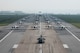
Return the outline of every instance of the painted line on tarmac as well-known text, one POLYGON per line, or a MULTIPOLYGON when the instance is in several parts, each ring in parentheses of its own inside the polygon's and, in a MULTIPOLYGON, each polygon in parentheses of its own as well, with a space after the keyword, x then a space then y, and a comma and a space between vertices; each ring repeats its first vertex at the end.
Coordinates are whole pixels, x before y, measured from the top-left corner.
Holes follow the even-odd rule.
POLYGON ((18 44, 14 44, 10 51, 11 53, 15 53, 13 52, 19 45, 18 44))
POLYGON ((18 44, 13 44, 15 45, 11 48, 16 49, 18 46, 18 44))
POLYGON ((80 40, 80 39, 74 35, 71 31, 66 28, 65 28, 72 36, 73 34, 73 38, 74 36, 79 42, 80 40))
MULTIPOLYGON (((69 29, 65 28, 69 33, 79 41, 80 41, 80 39, 77 37, 75 37, 77 36, 73 34, 69 29)), ((60 24, 60 25, 66 27, 64 25, 60 24)))
POLYGON ((63 44, 64 49, 65 48, 69 48, 70 47, 66 44, 63 44))
POLYGON ((40 23, 40 36, 41 34, 41 21, 40 23))
POLYGON ((0 40, 0 42, 1 42, 7 38, 13 31, 13 30, 9 32, 5 37, 0 40))
POLYGON ((43 53, 42 50, 42 44, 40 44, 40 48, 39 53, 43 53))

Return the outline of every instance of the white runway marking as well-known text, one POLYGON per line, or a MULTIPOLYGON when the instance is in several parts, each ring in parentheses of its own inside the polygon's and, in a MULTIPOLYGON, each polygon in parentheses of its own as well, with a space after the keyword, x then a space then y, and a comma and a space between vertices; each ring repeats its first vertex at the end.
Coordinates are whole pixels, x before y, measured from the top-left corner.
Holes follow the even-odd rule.
POLYGON ((70 47, 66 44, 63 44, 64 49, 65 48, 69 48, 70 47))
POLYGON ((18 44, 16 44, 11 48, 16 49, 18 46, 18 44))
POLYGON ((71 31, 66 28, 65 28, 72 36, 73 34, 73 38, 74 36, 79 42, 80 40, 80 39, 74 35, 71 31))
POLYGON ((0 42, 1 42, 9 36, 13 31, 13 30, 9 32, 5 37, 0 40, 0 42))
POLYGON ((39 53, 42 53, 42 44, 40 44, 40 48, 39 53))
MULTIPOLYGON (((40 44, 40 48, 39 53, 42 53, 42 44, 40 44)), ((41 29, 42 31, 41 26, 41 18, 40 21, 40 36, 41 34, 41 29)))
MULTIPOLYGON (((76 38, 76 34, 75 36, 71 31, 66 28, 65 28, 72 36, 73 34, 73 38, 74 36, 79 42, 80 40, 77 36, 76 38)), ((59 24, 63 26, 65 25, 59 24)))
POLYGON ((40 36, 41 34, 41 21, 40 23, 40 36))

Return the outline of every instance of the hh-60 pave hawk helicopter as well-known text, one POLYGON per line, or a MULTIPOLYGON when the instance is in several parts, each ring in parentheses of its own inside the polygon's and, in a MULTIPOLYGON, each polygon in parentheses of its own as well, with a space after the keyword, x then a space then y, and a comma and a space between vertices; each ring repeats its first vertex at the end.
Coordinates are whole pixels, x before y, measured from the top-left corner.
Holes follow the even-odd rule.
POLYGON ((45 39, 41 34, 40 37, 36 40, 38 40, 38 44, 40 44, 45 43, 45 39))

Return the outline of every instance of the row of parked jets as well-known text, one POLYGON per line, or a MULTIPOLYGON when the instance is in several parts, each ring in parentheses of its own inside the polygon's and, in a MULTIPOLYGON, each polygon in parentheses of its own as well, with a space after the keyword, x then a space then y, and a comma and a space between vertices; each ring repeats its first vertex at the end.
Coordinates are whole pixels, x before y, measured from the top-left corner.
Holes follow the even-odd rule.
POLYGON ((13 31, 14 29, 18 29, 20 26, 18 25, 22 25, 25 20, 27 19, 25 18, 24 18, 20 20, 16 25, 12 26, 13 31))
POLYGON ((64 30, 66 28, 70 28, 70 26, 64 26, 62 23, 64 22, 60 20, 61 19, 56 18, 54 19, 57 24, 58 26, 59 24, 58 28, 62 30, 64 30))
MULTIPOLYGON (((61 25, 57 27, 62 30, 66 28, 66 26, 62 25, 62 23, 56 18, 54 18, 54 21, 59 25, 61 25)), ((39 18, 38 16, 35 20, 35 22, 33 26, 31 27, 34 29, 38 29, 39 28, 38 23, 39 25, 39 18)), ((37 38, 39 44, 45 43, 45 37, 44 39, 43 34, 42 36, 41 33, 39 38, 37 38)), ((45 20, 48 25, 47 27, 50 28, 48 27, 52 27, 51 22, 50 23, 49 19, 45 18, 45 20)), ((26 20, 26 18, 22 18, 24 19, 20 20, 18 24, 20 24, 20 25, 24 23, 22 22, 26 20)), ((15 25, 11 27, 13 28, 11 29, 17 29, 21 26, 17 25, 15 25)))

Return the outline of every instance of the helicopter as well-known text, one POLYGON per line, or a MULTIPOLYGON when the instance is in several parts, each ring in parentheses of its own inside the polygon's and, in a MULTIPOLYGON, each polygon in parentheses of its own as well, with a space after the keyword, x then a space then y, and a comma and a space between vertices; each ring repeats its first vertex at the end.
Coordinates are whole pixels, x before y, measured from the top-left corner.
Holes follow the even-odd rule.
POLYGON ((37 39, 39 44, 45 43, 45 39, 41 34, 40 37, 37 39))

